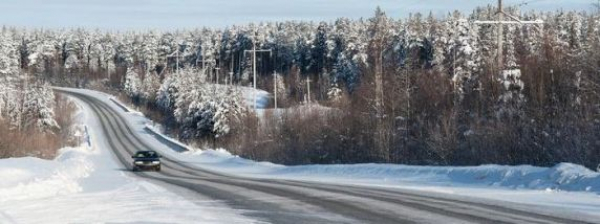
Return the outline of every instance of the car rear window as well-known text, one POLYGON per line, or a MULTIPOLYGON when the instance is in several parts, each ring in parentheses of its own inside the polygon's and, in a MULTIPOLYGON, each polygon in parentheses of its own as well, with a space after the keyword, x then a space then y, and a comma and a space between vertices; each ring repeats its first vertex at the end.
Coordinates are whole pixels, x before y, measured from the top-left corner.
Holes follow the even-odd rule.
POLYGON ((155 152, 139 152, 135 154, 135 157, 138 158, 154 158, 158 157, 158 154, 155 152))

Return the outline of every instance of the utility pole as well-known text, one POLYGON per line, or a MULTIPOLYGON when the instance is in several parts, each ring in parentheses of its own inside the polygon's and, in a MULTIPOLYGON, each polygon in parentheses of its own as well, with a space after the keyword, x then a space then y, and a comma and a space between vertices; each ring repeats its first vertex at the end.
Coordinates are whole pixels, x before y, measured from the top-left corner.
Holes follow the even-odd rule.
POLYGON ((220 68, 218 67, 215 68, 216 83, 217 84, 219 84, 219 74, 220 68))
POLYGON ((28 71, 25 71, 24 74, 25 74, 23 90, 23 97, 22 95, 23 100, 21 106, 21 111, 19 117, 19 129, 17 130, 21 131, 23 130, 24 122, 25 104, 27 103, 28 85, 28 71))
MULTIPOLYGON (((454 48, 452 49, 453 53, 453 63, 452 63, 453 77, 452 75, 453 78, 456 77, 456 57, 457 51, 456 53, 456 48, 454 48)), ((456 82, 453 81, 452 83, 453 87, 453 90, 456 90, 456 82)))
POLYGON ((179 74, 179 61, 180 55, 179 53, 182 47, 187 47, 187 44, 181 43, 183 44, 178 44, 178 47, 176 57, 176 72, 178 76, 179 74))
POLYGON ((233 76, 234 72, 233 70, 234 68, 234 64, 233 51, 231 51, 231 62, 229 72, 229 84, 232 85, 233 85, 233 76))
POLYGON ((253 64, 253 87, 255 90, 253 94, 254 107, 255 111, 257 107, 256 102, 257 78, 257 74, 256 57, 256 53, 259 52, 269 52, 270 56, 272 56, 272 51, 271 49, 267 49, 257 50, 256 47, 256 40, 258 35, 256 30, 255 32, 253 42, 253 49, 251 50, 246 50, 243 52, 247 53, 252 52, 253 64))
POLYGON ((311 102, 310 84, 311 81, 309 77, 307 75, 307 81, 306 79, 307 87, 307 103, 310 104, 311 102))
POLYGON ((206 66, 205 49, 204 45, 201 50, 202 60, 202 69, 204 69, 205 71, 206 66))
POLYGON ((206 76, 209 76, 209 74, 207 74, 206 67, 206 59, 205 50, 205 46, 201 46, 201 50, 200 52, 196 52, 196 58, 195 65, 196 69, 198 66, 198 62, 201 61, 202 63, 202 67, 201 67, 203 71, 206 76), (202 58, 200 61, 198 54, 199 53, 202 58))
POLYGON ((201 68, 205 69, 206 67, 206 63, 205 56, 206 58, 206 53, 203 47, 202 54, 203 59, 202 57, 202 59, 203 67, 201 68))
POLYGON ((274 80, 274 91, 273 89, 274 93, 274 109, 277 109, 278 108, 277 95, 278 90, 277 75, 276 71, 275 70, 273 74, 274 80))
POLYGON ((167 65, 168 63, 168 58, 174 58, 172 57, 176 58, 176 73, 178 76, 179 72, 179 52, 178 49, 175 53, 174 51, 175 56, 173 56, 173 54, 167 56, 167 65))
POLYGON ((410 133, 409 132, 410 125, 409 124, 411 116, 411 100, 410 102, 411 96, 411 82, 408 70, 408 66, 406 66, 404 70, 405 74, 406 93, 407 103, 407 115, 405 121, 405 142, 407 146, 410 133))
POLYGON ((186 47, 189 45, 185 44, 178 44, 178 48, 177 48, 176 52, 172 53, 172 54, 167 56, 167 65, 168 63, 168 58, 172 58, 175 57, 176 59, 176 74, 179 75, 179 60, 180 56, 179 51, 180 51, 182 47, 186 47), (175 54, 175 56, 172 55, 175 54))
POLYGON ((254 108, 256 111, 256 96, 257 82, 256 75, 257 71, 256 60, 256 40, 257 34, 255 31, 255 35, 253 41, 253 54, 252 58, 253 62, 253 87, 255 90, 253 94, 253 100, 254 108))
MULTIPOLYGON (((503 24, 499 24, 498 26, 498 30, 497 39, 498 45, 497 62, 499 70, 502 71, 503 67, 504 67, 503 58, 503 38, 504 28, 503 24)), ((498 21, 504 21, 504 17, 503 19, 504 14, 502 0, 498 0, 498 9, 497 13, 498 17, 498 21)))
POLYGON ((497 62, 498 70, 502 72, 504 65, 503 51, 504 39, 504 25, 511 24, 521 25, 534 24, 542 24, 545 22, 541 20, 529 21, 523 21, 507 13, 503 9, 503 0, 498 0, 498 9, 496 13, 498 19, 494 21, 475 21, 474 24, 494 24, 498 25, 497 42, 498 47, 497 52, 497 62), (511 20, 504 20, 504 16, 508 17, 511 20))

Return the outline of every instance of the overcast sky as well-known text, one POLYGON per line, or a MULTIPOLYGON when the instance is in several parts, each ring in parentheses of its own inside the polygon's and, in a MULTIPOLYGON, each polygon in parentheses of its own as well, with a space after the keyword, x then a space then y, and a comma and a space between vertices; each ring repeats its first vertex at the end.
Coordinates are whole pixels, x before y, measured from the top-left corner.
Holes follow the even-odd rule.
MULTIPOLYGON (((331 21, 341 17, 358 18, 371 16, 378 5, 390 16, 401 19, 411 13, 418 12, 427 13, 432 12, 438 15, 443 15, 449 11, 458 10, 469 12, 475 7, 490 4, 496 4, 497 0, 226 0, 71 0, 0 0, 0 24, 14 26, 55 28, 60 27, 80 27, 123 30, 124 29, 172 29, 207 26, 212 27, 223 27, 234 24, 245 24, 251 22, 267 21, 300 20, 331 21)), ((569 10, 583 10, 590 9, 591 4, 597 0, 534 0, 523 9, 550 10, 564 9, 569 10)), ((532 0, 505 0, 505 5, 513 5, 532 0)))

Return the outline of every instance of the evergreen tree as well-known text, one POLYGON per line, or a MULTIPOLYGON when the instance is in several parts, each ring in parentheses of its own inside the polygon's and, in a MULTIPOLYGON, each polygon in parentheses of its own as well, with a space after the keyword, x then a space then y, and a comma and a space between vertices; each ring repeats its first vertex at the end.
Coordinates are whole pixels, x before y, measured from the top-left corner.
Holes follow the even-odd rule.
POLYGON ((135 100, 139 100, 140 95, 141 97, 142 83, 138 73, 133 69, 128 69, 125 79, 124 87, 123 88, 126 94, 133 98, 135 100))
POLYGON ((448 43, 447 50, 451 55, 452 71, 452 80, 455 90, 461 100, 464 96, 464 94, 469 93, 477 87, 478 83, 476 79, 480 71, 480 60, 478 52, 478 43, 476 38, 476 28, 469 25, 468 21, 459 15, 456 15, 448 21, 450 39, 448 43))

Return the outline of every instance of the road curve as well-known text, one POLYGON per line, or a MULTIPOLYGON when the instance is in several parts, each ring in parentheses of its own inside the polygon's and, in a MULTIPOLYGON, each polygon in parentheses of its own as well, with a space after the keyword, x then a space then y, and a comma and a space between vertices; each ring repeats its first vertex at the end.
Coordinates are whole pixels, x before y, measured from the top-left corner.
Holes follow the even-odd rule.
MULTIPOLYGON (((449 196, 429 195, 417 192, 370 187, 340 185, 310 182, 247 178, 219 173, 180 163, 173 158, 163 157, 162 172, 133 173, 141 177, 187 189, 205 198, 207 197, 224 203, 231 208, 239 210, 241 214, 269 223, 440 223, 593 223, 588 220, 583 220, 575 214, 562 217, 555 214, 543 214, 538 211, 523 210, 523 205, 504 203, 491 203, 449 196)), ((87 104, 93 111, 102 125, 102 132, 109 139, 107 143, 116 157, 127 170, 131 168, 130 157, 136 150, 153 149, 160 151, 157 147, 146 143, 121 115, 105 102, 90 95, 64 89, 58 89, 55 91, 74 97, 87 104)))

